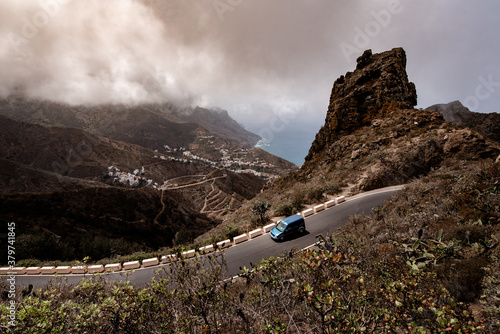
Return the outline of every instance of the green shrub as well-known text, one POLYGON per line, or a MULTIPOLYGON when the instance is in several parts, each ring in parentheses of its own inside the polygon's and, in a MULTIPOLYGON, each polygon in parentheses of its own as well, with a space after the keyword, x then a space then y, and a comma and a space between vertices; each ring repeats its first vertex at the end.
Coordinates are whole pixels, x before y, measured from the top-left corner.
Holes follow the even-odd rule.
POLYGON ((274 213, 277 216, 289 216, 294 214, 295 210, 293 205, 291 202, 287 202, 287 203, 280 204, 276 209, 274 213))
POLYGON ((302 194, 294 196, 291 203, 294 209, 298 212, 303 210, 304 206, 304 196, 302 194))
POLYGON ((42 266, 43 262, 41 260, 35 259, 24 259, 16 262, 16 266, 21 267, 31 267, 42 266))
POLYGON ((271 209, 271 204, 265 201, 259 201, 255 203, 254 204, 251 209, 253 215, 257 217, 258 225, 262 226, 268 222, 267 212, 271 209))
POLYGON ((312 203, 316 203, 321 201, 325 198, 324 194, 325 190, 323 186, 318 186, 307 191, 305 196, 307 201, 308 202, 312 204, 312 203))
POLYGON ((226 239, 234 240, 233 239, 233 238, 241 234, 240 229, 234 224, 230 224, 225 228, 224 235, 226 239))
POLYGON ((193 240, 193 236, 191 232, 187 230, 183 230, 176 232, 176 233, 172 242, 174 246, 179 246, 184 244, 191 243, 193 240))

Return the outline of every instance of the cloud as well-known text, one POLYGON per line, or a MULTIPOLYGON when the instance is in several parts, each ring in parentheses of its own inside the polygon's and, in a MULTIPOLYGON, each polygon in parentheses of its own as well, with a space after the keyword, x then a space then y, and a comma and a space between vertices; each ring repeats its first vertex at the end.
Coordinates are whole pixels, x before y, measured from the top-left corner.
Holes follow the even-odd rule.
MULTIPOLYGON (((354 69, 356 57, 369 47, 376 53, 402 45, 407 50, 409 78, 416 83, 420 106, 465 99, 474 95, 481 78, 492 77, 495 82, 500 81, 497 57, 500 47, 498 37, 500 4, 494 0, 473 3, 469 1, 393 0, 364 1, 246 0, 213 0, 191 1, 163 0, 26 0, 20 1, 0 0, 0 68, 2 72, 0 96, 16 93, 74 104, 133 103, 170 101, 184 104, 226 108, 238 121, 249 124, 252 129, 268 128, 271 120, 290 114, 295 122, 319 127, 324 119, 333 82, 338 76, 354 69)), ((477 110, 499 111, 500 88, 495 87, 487 99, 478 100, 477 110)))
POLYGON ((42 98, 66 102, 72 104, 127 103, 184 98, 187 93, 175 78, 180 50, 175 46, 165 42, 164 26, 150 8, 131 0, 109 1, 90 0, 86 1, 77 1, 49 0, 43 1, 25 0, 22 6, 15 2, 1 1, 0 8, 1 13, 11 19, 1 27, 2 41, 0 64, 4 79, 0 84, 0 92, 4 95, 14 92, 20 92, 32 97, 42 98))

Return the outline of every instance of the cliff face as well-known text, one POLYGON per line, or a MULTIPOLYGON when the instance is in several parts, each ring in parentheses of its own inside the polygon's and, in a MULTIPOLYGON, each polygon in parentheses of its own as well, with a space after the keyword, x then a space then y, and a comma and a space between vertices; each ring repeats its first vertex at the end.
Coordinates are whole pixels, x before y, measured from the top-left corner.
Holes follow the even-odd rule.
POLYGON ((341 136, 347 135, 364 126, 369 125, 372 120, 382 117, 390 107, 400 109, 411 108, 417 104, 417 97, 415 85, 409 81, 406 72, 406 54, 402 48, 396 48, 389 51, 377 54, 372 54, 371 50, 367 50, 357 60, 357 69, 353 72, 348 72, 336 80, 333 87, 330 99, 329 107, 324 125, 317 134, 308 154, 306 161, 310 160, 318 153, 341 136))

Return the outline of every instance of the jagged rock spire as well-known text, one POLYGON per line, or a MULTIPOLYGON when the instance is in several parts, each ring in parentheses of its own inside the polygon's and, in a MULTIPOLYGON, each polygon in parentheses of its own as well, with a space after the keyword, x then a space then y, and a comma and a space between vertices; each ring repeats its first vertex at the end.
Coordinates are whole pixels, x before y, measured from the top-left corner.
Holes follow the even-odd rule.
POLYGON ((373 55, 371 50, 366 50, 357 60, 357 66, 355 72, 348 72, 335 81, 331 94, 329 107, 324 125, 317 134, 305 161, 311 160, 316 155, 341 136, 348 134, 370 123, 373 119, 382 117, 389 109, 398 108, 413 108, 417 103, 417 96, 415 86, 412 82, 409 82, 406 71, 406 54, 402 48, 395 48, 391 50, 373 55))

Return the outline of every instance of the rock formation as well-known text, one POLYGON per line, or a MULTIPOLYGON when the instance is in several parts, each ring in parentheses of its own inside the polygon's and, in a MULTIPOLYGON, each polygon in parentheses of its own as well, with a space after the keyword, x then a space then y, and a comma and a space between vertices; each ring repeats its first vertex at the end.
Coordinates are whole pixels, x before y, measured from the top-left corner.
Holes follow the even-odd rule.
POLYGON ((398 48, 378 54, 373 54, 368 49, 357 61, 357 68, 336 80, 333 86, 325 123, 316 136, 305 162, 299 171, 282 180, 276 185, 277 193, 287 188, 301 188, 292 184, 297 181, 308 189, 319 189, 327 192, 331 189, 338 189, 339 185, 345 186, 348 193, 355 193, 392 185, 403 184, 437 170, 444 173, 453 173, 454 167, 469 166, 484 161, 489 163, 499 156, 500 146, 476 131, 471 122, 465 124, 463 119, 479 119, 483 114, 464 112, 464 107, 455 103, 450 107, 461 107, 460 112, 454 116, 463 121, 461 126, 444 120, 447 116, 433 109, 444 108, 414 109, 417 99, 415 85, 409 81, 405 68, 406 64, 405 50, 398 48))
POLYGON ((324 125, 318 133, 305 160, 311 160, 315 154, 324 149, 328 144, 333 142, 343 135, 347 135, 359 128, 369 124, 374 119, 379 118, 384 115, 388 108, 411 108, 417 104, 417 97, 415 85, 409 81, 406 72, 406 54, 402 48, 397 48, 378 54, 372 54, 371 50, 367 50, 357 60, 357 69, 353 72, 348 72, 335 81, 331 94, 329 107, 324 125))

